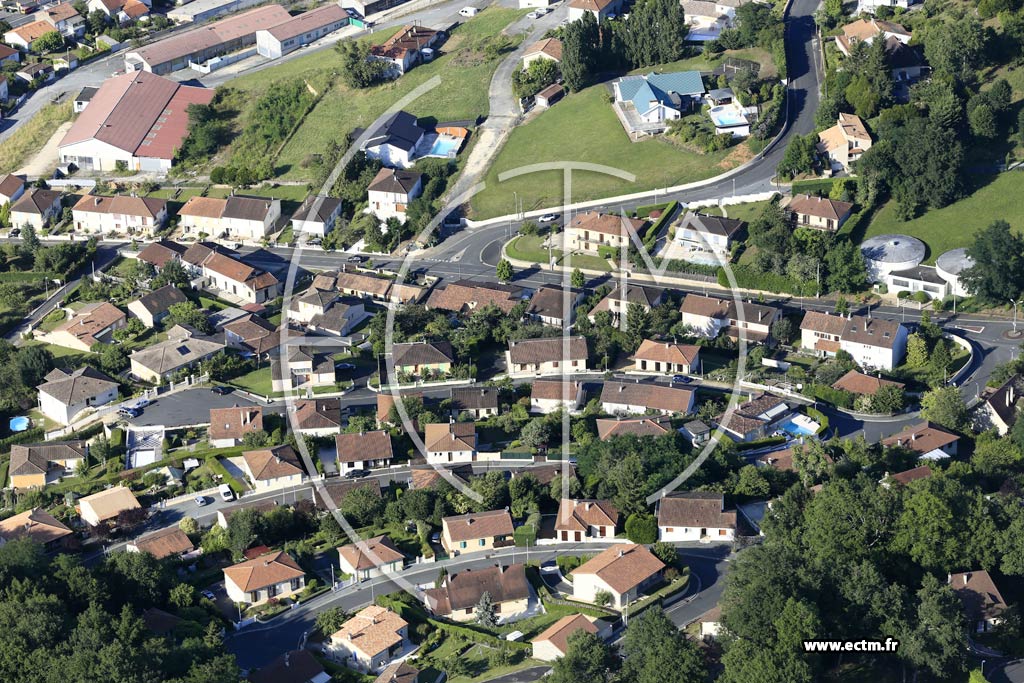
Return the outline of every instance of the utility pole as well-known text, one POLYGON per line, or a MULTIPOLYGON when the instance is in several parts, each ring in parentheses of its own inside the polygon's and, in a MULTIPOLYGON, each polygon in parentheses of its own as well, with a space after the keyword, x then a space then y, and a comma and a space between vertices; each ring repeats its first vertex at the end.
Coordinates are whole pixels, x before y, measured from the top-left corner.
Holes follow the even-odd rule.
POLYGON ((1015 300, 1011 299, 1010 301, 1014 307, 1013 328, 1013 332, 1016 333, 1017 331, 1017 312, 1019 304, 1024 300, 1015 300))

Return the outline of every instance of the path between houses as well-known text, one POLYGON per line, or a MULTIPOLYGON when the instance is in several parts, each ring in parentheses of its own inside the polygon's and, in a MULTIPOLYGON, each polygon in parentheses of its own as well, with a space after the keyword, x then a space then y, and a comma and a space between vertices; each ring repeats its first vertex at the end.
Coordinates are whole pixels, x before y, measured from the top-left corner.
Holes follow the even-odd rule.
POLYGON ((54 132, 45 144, 35 156, 19 169, 15 171, 15 175, 21 175, 31 177, 49 177, 52 170, 57 167, 59 160, 59 152, 58 147, 60 142, 73 124, 72 120, 60 125, 54 132))

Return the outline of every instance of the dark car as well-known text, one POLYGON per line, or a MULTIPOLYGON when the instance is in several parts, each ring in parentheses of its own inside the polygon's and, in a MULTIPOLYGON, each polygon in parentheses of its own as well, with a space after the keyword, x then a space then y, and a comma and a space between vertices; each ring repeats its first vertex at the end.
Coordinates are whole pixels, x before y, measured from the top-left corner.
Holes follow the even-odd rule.
POLYGON ((141 410, 135 408, 127 407, 123 407, 118 410, 118 414, 124 417, 129 418, 133 418, 137 417, 141 414, 141 410))
POLYGON ((674 375, 671 380, 673 384, 674 383, 688 384, 694 381, 690 377, 683 375, 674 375))
POLYGON ((345 478, 352 479, 356 479, 366 477, 371 473, 367 470, 363 469, 354 469, 349 471, 345 474, 345 478))
POLYGON ((232 392, 232 388, 224 386, 215 386, 210 390, 214 393, 218 395, 226 395, 232 392))
POLYGON ((354 364, 346 362, 338 362, 335 366, 337 370, 353 370, 357 368, 354 364))
POLYGON ((346 260, 347 262, 356 263, 361 263, 366 260, 366 257, 359 255, 350 255, 346 260))

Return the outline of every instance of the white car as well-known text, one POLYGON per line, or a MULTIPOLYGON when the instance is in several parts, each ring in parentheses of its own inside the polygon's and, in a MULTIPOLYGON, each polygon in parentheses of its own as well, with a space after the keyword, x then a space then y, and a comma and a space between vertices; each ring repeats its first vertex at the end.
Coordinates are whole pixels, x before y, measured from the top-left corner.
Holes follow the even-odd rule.
POLYGON ((535 20, 542 16, 538 9, 527 14, 526 16, 528 19, 535 20))
POLYGON ((218 491, 223 501, 229 502, 234 500, 234 494, 232 490, 229 485, 225 484, 218 485, 218 491))
POLYGON ((479 11, 476 7, 466 6, 459 10, 458 14, 464 17, 472 17, 476 15, 479 11))
POLYGON ((537 8, 534 12, 540 16, 544 16, 550 12, 551 10, 547 8, 541 7, 543 8, 537 8))
POLYGON ((543 215, 538 218, 538 223, 548 223, 556 221, 558 219, 558 215, 553 213, 549 213, 543 215))

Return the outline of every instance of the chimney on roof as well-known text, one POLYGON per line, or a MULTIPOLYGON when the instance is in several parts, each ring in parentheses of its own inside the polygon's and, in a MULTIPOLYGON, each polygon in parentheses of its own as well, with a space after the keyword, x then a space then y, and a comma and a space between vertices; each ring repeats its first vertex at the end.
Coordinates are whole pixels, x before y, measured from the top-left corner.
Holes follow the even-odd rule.
POLYGON ((963 575, 963 584, 966 586, 968 584, 970 576, 970 572, 965 572, 963 575))
POLYGON ((101 198, 97 196, 94 196, 94 205, 97 206, 101 203, 101 198))
POLYGON ((620 558, 624 556, 624 552, 621 548, 620 550, 619 548, 617 556, 620 558))
POLYGON ((284 665, 287 669, 290 665, 290 653, 285 653, 284 658, 284 665))

